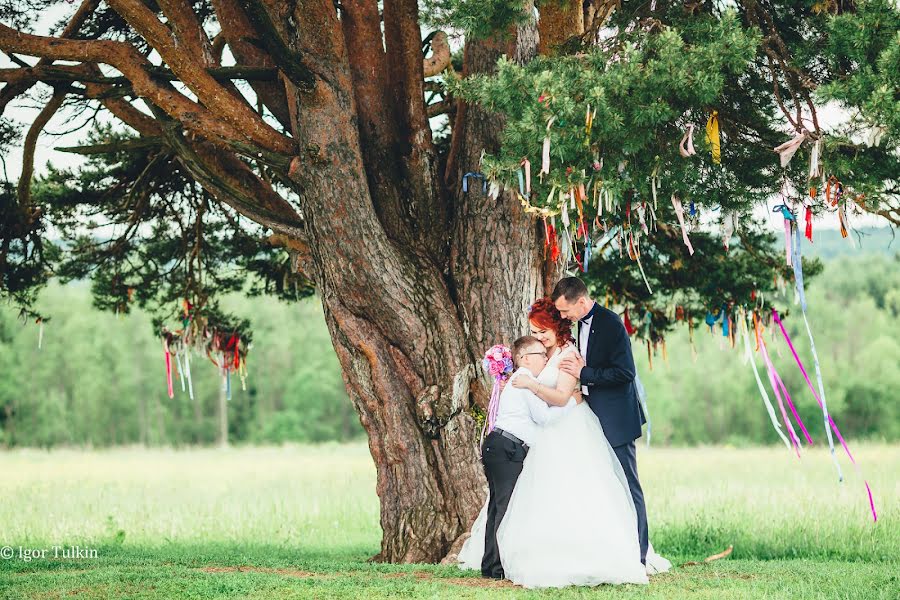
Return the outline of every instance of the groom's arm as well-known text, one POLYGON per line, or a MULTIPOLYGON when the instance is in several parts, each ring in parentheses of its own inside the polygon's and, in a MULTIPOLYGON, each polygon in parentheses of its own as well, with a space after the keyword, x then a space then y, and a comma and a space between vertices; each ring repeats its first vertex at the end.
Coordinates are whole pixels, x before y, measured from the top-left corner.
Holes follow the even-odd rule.
POLYGON ((609 334, 604 340, 610 347, 607 364, 601 367, 592 367, 585 365, 580 372, 580 379, 583 384, 602 388, 619 386, 634 380, 636 372, 631 346, 631 341, 622 323, 614 322, 607 327, 609 334))

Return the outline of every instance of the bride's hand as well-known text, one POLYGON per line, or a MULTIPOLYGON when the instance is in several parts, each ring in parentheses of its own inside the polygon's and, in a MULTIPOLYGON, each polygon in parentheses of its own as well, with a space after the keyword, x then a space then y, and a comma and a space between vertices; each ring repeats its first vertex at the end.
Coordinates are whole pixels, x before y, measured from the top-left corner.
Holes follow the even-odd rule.
POLYGON ((524 374, 520 374, 519 376, 512 378, 511 383, 513 387, 521 389, 524 388, 528 389, 532 389, 532 386, 537 382, 533 378, 529 376, 524 374))

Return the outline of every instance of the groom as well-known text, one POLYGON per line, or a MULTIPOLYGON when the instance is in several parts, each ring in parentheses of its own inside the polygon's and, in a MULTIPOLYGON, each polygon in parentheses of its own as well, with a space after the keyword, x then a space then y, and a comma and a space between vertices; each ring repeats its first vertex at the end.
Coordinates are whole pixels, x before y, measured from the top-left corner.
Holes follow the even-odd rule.
POLYGON ((600 306, 590 298, 585 284, 578 277, 565 277, 556 284, 551 297, 562 317, 578 322, 578 340, 580 356, 566 356, 561 362, 559 369, 581 380, 583 395, 601 423, 605 434, 623 468, 635 505, 642 563, 646 564, 648 544, 648 531, 645 504, 637 472, 635 440, 641 436, 641 428, 646 420, 639 403, 635 382, 636 371, 631 348, 631 341, 618 314, 600 306))

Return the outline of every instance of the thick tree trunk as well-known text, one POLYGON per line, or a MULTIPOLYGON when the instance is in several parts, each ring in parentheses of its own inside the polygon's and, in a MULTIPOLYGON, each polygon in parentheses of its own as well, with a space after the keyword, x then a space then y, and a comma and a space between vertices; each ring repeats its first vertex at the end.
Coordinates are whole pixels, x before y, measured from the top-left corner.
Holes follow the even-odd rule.
MULTIPOLYGON (((330 1, 307 2, 291 16, 300 26, 289 28, 290 16, 276 13, 278 25, 301 56, 316 56, 314 90, 297 92, 295 139, 302 140, 298 167, 291 170, 310 240, 309 253, 301 258, 301 269, 314 278, 349 395, 366 431, 376 468, 383 537, 377 560, 396 562, 438 562, 466 534, 484 499, 484 478, 477 447, 479 431, 470 411, 475 404, 485 408, 488 392, 479 365, 483 350, 495 343, 508 343, 526 331, 525 307, 545 290, 542 229, 508 193, 489 203, 478 190, 464 196, 458 186, 463 171, 476 170, 481 150, 498 150, 501 120, 472 106, 456 123, 458 140, 446 183, 429 156, 429 140, 412 132, 422 106, 392 110, 405 114, 396 124, 382 127, 389 135, 416 142, 392 146, 409 179, 401 185, 390 185, 379 172, 389 144, 380 138, 376 111, 358 104, 378 96, 358 83, 367 63, 380 68, 375 56, 366 63, 348 55, 343 35, 364 45, 366 32, 349 20, 341 29, 330 1), (415 229, 403 235, 398 229, 411 224, 415 229)), ((503 51, 523 61, 534 53, 538 37, 533 28, 523 29, 512 44, 476 43, 465 61, 469 72, 490 71, 503 51)), ((413 10, 402 0, 385 8, 396 11, 413 10)), ((368 2, 355 0, 346 5, 364 10, 368 2)), ((406 101, 423 103, 420 91, 406 101)), ((395 73, 413 67, 394 64, 395 73)), ((399 93, 391 102, 405 102, 399 93)))

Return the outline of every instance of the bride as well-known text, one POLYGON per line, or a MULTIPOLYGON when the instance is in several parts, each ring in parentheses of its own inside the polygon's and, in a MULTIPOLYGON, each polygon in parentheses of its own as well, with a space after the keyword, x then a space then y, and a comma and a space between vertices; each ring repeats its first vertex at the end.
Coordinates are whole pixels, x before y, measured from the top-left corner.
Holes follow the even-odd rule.
MULTIPOLYGON (((548 363, 535 382, 543 386, 542 395, 559 394, 577 404, 567 414, 543 428, 528 454, 496 536, 505 578, 525 587, 556 587, 610 583, 648 583, 647 574, 668 570, 670 563, 649 549, 645 566, 641 563, 635 508, 624 472, 603 431, 601 424, 587 403, 572 395, 577 387, 577 380, 558 369, 562 358, 575 350, 568 320, 562 319, 552 302, 545 298, 532 305, 529 316, 531 334, 543 343, 548 352, 548 363)), ((480 569, 484 550, 487 500, 457 558, 462 568, 480 569)), ((513 379, 518 387, 535 384, 519 382, 513 379)))

